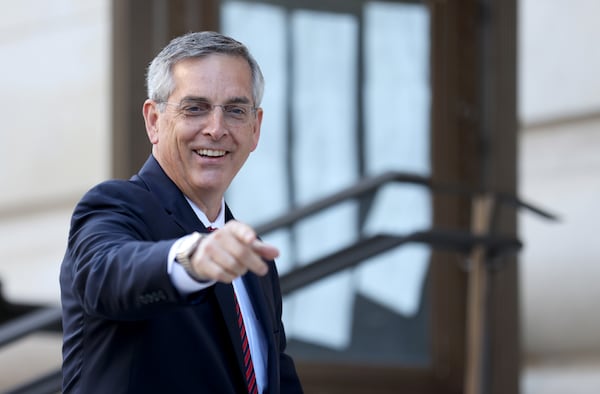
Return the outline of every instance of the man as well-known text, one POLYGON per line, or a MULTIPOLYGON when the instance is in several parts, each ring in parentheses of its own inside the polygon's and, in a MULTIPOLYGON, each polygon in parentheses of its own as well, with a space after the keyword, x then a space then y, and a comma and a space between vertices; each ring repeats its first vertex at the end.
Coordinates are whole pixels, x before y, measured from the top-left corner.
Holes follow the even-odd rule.
POLYGON ((137 175, 128 180, 107 181, 91 189, 78 204, 73 214, 67 249, 60 275, 64 335, 63 354, 63 391, 67 393, 302 393, 293 362, 285 352, 286 341, 281 318, 281 298, 274 258, 279 254, 276 248, 260 241, 251 227, 234 220, 223 196, 230 183, 258 143, 263 112, 260 106, 264 82, 259 66, 242 44, 217 32, 189 33, 171 41, 150 64, 147 76, 148 98, 142 107, 147 132, 153 152, 137 175))

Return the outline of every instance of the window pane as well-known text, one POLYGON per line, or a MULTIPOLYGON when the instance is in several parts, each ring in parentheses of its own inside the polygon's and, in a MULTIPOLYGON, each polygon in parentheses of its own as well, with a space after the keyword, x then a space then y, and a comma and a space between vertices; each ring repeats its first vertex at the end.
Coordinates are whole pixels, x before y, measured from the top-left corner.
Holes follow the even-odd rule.
MULTIPOLYGON (((430 174, 429 139, 430 99, 429 70, 429 17, 427 8, 423 5, 380 2, 373 2, 365 5, 365 74, 366 164, 368 174, 378 174, 390 170, 410 172, 426 176, 430 174)), ((422 362, 427 361, 427 332, 423 315, 424 302, 422 298, 431 249, 423 245, 406 245, 364 262, 356 271, 359 293, 365 300, 377 305, 399 324, 408 324, 415 328, 409 342, 386 347, 383 351, 390 357, 395 353, 400 361, 408 360, 422 362)), ((417 230, 427 230, 431 225, 431 204, 428 190, 420 186, 393 184, 379 191, 365 225, 365 232, 369 234, 384 233, 405 235, 417 230)), ((380 323, 366 329, 364 335, 389 328, 390 322, 380 318, 380 323)), ((381 338, 382 342, 393 343, 397 334, 391 332, 389 338, 381 338)))

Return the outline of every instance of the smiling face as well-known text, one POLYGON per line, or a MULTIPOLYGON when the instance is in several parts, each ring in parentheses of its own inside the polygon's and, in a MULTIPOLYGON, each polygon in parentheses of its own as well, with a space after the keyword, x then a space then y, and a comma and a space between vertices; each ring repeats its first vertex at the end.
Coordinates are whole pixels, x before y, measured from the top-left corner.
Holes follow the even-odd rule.
POLYGON ((151 100, 145 101, 143 109, 147 132, 153 147, 153 154, 164 170, 185 195, 203 210, 209 218, 217 215, 221 200, 227 188, 250 154, 257 146, 262 118, 262 109, 250 110, 248 116, 241 121, 228 112, 230 108, 221 107, 227 104, 239 104, 243 108, 252 108, 255 104, 252 99, 252 82, 250 68, 246 60, 241 57, 221 54, 212 54, 204 57, 186 59, 176 63, 172 70, 175 87, 166 104, 161 104, 151 100), (201 116, 194 115, 198 107, 188 107, 193 102, 209 103, 215 105, 210 112, 201 116))

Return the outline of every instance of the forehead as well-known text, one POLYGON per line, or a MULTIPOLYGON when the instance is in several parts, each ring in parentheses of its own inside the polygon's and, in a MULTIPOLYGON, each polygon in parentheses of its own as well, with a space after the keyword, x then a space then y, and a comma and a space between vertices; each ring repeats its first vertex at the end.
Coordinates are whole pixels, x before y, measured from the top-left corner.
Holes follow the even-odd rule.
POLYGON ((252 80, 250 67, 248 63, 243 57, 223 54, 212 54, 205 56, 181 60, 174 65, 172 72, 175 85, 171 97, 198 97, 215 100, 224 99, 231 97, 246 97, 250 99, 252 95, 252 80))

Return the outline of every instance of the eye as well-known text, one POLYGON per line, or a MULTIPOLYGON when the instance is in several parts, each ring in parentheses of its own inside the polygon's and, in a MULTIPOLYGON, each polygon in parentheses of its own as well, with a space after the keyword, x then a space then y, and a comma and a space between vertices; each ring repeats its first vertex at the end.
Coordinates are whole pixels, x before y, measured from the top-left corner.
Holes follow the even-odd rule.
POLYGON ((193 102, 195 103, 184 104, 182 107, 182 112, 186 115, 191 116, 195 116, 204 115, 210 112, 212 108, 211 104, 203 102, 193 102))
POLYGON ((226 113, 231 115, 240 117, 241 116, 245 116, 248 111, 247 107, 240 105, 230 104, 232 105, 226 105, 223 107, 226 113))

